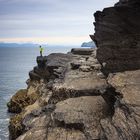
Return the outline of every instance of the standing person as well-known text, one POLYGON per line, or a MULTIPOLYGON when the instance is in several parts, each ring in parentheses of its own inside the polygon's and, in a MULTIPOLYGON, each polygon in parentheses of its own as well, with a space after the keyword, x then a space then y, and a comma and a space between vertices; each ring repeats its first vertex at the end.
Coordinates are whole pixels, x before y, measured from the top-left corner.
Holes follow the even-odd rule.
POLYGON ((44 49, 43 50, 42 46, 39 46, 40 50, 40 55, 42 58, 42 54, 44 49))

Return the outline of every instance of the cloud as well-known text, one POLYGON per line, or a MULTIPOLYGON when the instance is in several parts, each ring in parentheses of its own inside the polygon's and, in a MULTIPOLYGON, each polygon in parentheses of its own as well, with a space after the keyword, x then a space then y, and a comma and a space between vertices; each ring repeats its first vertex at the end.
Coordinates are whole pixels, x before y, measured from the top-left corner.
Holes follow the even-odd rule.
MULTIPOLYGON (((93 17, 93 13, 97 10, 101 10, 105 7, 110 6, 117 2, 117 0, 111 0, 113 1, 107 0, 77 0, 79 1, 73 0, 20 0, 0 0, 0 37, 1 39, 12 38, 18 38, 18 37, 27 39, 27 37, 32 38, 37 38, 48 36, 52 38, 54 37, 55 38, 60 36, 64 36, 68 37, 87 36, 87 39, 89 34, 93 33, 93 27, 92 23, 94 19, 93 17)), ((67 40, 70 42, 73 40, 67 40)), ((72 42, 75 43, 77 42, 72 42)))

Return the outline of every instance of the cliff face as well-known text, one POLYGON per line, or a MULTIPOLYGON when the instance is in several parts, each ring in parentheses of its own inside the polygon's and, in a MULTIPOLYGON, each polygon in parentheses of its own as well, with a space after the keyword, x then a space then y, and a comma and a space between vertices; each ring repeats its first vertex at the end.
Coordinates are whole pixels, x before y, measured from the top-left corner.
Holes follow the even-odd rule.
POLYGON ((52 54, 46 57, 37 57, 37 61, 38 65, 29 73, 30 79, 27 83, 28 87, 26 91, 22 93, 26 99, 35 93, 38 93, 38 98, 33 102, 24 101, 19 103, 18 92, 11 100, 8 104, 9 111, 20 113, 11 118, 10 123, 9 129, 10 133, 10 139, 15 140, 17 137, 17 140, 34 140, 32 139, 41 140, 52 140, 56 139, 65 140, 67 139, 72 140, 78 140, 97 139, 100 137, 100 133, 101 129, 100 120, 112 115, 112 107, 109 107, 109 102, 107 103, 101 95, 105 93, 108 86, 106 82, 105 77, 100 71, 100 65, 97 60, 95 54, 97 50, 89 49, 72 49, 71 53, 65 54, 52 54), (21 107, 20 103, 22 104, 24 103, 27 105, 21 107), (14 102, 18 102, 18 104, 11 104, 14 102))
POLYGON ((139 18, 140 8, 139 1, 135 0, 122 0, 113 7, 104 9, 102 12, 96 12, 95 15, 96 20, 95 25, 95 35, 90 37, 96 42, 97 49, 73 49, 67 54, 58 53, 43 57, 37 57, 37 65, 29 74, 29 79, 27 82, 28 88, 24 90, 21 90, 14 95, 8 104, 9 111, 11 112, 18 113, 10 119, 9 131, 10 131, 10 140, 81 140, 140 140, 140 56, 139 35, 140 29, 139 18))
POLYGON ((97 58, 102 65, 104 72, 108 74, 110 72, 118 72, 126 70, 130 70, 139 69, 140 67, 140 15, 140 1, 138 0, 119 0, 121 1, 114 6, 115 7, 105 8, 102 12, 98 11, 94 14, 95 16, 95 20, 96 22, 94 23, 95 27, 95 33, 93 37, 92 35, 92 39, 95 41, 98 48, 97 51, 97 58))

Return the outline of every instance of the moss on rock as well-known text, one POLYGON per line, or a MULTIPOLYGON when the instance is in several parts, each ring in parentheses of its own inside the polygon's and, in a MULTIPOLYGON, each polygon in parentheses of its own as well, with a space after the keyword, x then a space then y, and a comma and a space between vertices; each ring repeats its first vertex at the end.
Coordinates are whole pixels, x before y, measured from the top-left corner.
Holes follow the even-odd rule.
POLYGON ((32 104, 38 99, 39 95, 37 93, 33 93, 29 95, 28 94, 27 95, 28 91, 27 89, 22 89, 18 91, 11 99, 7 104, 8 108, 8 111, 12 113, 19 113, 27 106, 32 104))
POLYGON ((16 115, 12 117, 11 116, 9 128, 10 135, 10 139, 15 139, 19 136, 24 132, 24 124, 23 126, 22 121, 23 117, 22 119, 23 114, 21 113, 16 115))

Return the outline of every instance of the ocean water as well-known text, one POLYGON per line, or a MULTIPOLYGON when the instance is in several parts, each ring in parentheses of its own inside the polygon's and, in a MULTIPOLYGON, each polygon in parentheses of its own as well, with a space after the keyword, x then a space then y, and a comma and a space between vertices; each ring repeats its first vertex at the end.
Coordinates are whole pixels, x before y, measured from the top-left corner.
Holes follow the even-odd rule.
MULTIPOLYGON (((28 78, 28 73, 36 64, 36 56, 40 55, 39 54, 39 48, 33 47, 28 48, 14 47, 1 47, 0 50, 0 140, 8 140, 8 134, 9 136, 8 130, 9 118, 10 114, 7 112, 7 108, 6 104, 15 93, 18 90, 24 88, 26 88, 26 81, 28 78)), ((44 51, 44 54, 47 55, 51 53, 61 52, 62 53, 66 53, 71 50, 72 47, 46 47, 44 51)))

